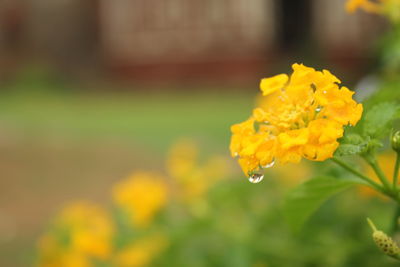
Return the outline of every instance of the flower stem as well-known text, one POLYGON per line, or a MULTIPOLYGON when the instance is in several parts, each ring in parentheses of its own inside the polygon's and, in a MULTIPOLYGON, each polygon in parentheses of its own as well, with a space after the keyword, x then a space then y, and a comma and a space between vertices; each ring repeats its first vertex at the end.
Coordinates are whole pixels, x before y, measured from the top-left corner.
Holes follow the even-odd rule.
POLYGON ((397 152, 396 161, 394 169, 393 180, 393 190, 397 191, 398 176, 399 172, 400 162, 400 152, 397 152))
POLYGON ((393 193, 392 187, 391 186, 389 182, 379 165, 374 155, 367 155, 363 157, 372 168, 376 174, 386 190, 391 193, 393 193))
POLYGON ((392 228, 391 230, 392 234, 396 232, 398 228, 398 223, 399 225, 398 219, 400 216, 400 207, 398 203, 396 203, 395 211, 394 211, 392 223, 392 228))
POLYGON ((370 218, 367 218, 367 221, 373 232, 376 232, 377 230, 376 226, 374 224, 370 218))
POLYGON ((385 194, 386 194, 386 190, 380 185, 372 180, 368 177, 358 171, 349 165, 337 158, 334 157, 330 159, 343 168, 357 176, 367 183, 372 187, 377 190, 385 194))

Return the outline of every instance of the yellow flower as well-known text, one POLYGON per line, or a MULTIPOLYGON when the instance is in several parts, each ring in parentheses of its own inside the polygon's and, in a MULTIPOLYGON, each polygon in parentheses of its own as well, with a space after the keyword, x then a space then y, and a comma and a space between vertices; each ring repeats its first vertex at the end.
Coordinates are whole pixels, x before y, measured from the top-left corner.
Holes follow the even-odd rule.
POLYGON ((356 103, 352 98, 353 92, 345 87, 339 87, 340 80, 327 70, 319 71, 301 64, 292 64, 293 72, 290 77, 284 74, 262 79, 260 86, 263 96, 259 99, 258 104, 250 118, 242 123, 236 124, 231 127, 232 135, 230 146, 231 155, 234 157, 238 156, 240 165, 245 174, 249 175, 263 167, 270 167, 276 159, 281 163, 293 162, 297 163, 303 158, 315 161, 322 161, 332 157, 339 144, 336 140, 343 136, 343 125, 355 125, 361 117, 363 108, 361 104, 356 103))
POLYGON ((67 252, 56 254, 51 255, 47 255, 46 259, 39 262, 38 266, 43 267, 94 267, 90 260, 87 256, 80 253, 73 252, 67 251, 67 252))
POLYGON ((64 255, 59 259, 63 261, 62 262, 60 265, 56 265, 56 266, 63 267, 90 267, 94 266, 87 257, 83 256, 82 254, 74 253, 69 253, 64 255))
POLYGON ((74 266, 83 266, 81 267, 91 266, 91 259, 106 260, 110 255, 112 251, 112 247, 111 243, 114 232, 114 228, 111 219, 106 211, 97 205, 85 202, 77 202, 66 206, 57 217, 54 223, 54 229, 43 236, 39 242, 39 249, 40 255, 39 266, 63 266, 67 267, 74 266))
POLYGON ((42 267, 51 267, 62 266, 62 262, 61 257, 66 254, 63 247, 57 239, 58 238, 51 233, 46 233, 46 234, 40 237, 38 244, 38 249, 39 253, 38 262, 37 266, 42 267))
POLYGON ((348 0, 346 3, 346 11, 350 13, 354 13, 358 8, 362 9, 367 12, 372 13, 381 13, 381 7, 379 3, 368 0, 348 0))
POLYGON ((159 210, 165 206, 167 202, 167 185, 164 178, 156 173, 146 172, 137 172, 127 179, 115 185, 113 189, 113 201, 130 215, 133 225, 140 227, 146 227, 152 220, 159 210))
POLYGON ((350 13, 354 13, 357 9, 361 9, 368 13, 372 13, 384 16, 388 19, 394 24, 398 24, 400 21, 400 0, 378 0, 374 1, 370 0, 349 0, 346 4, 346 10, 350 13))
POLYGON ((172 177, 176 177, 180 178, 184 177, 190 173, 195 167, 197 159, 198 153, 198 148, 196 144, 193 140, 189 139, 183 139, 178 142, 172 146, 168 154, 166 163, 166 167, 168 174, 172 177))
POLYGON ((148 266, 151 262, 167 245, 167 241, 165 237, 161 235, 156 235, 148 237, 136 241, 132 244, 127 247, 116 253, 113 260, 113 266, 118 267, 141 267, 148 266))
POLYGON ((227 161, 224 157, 216 156, 211 157, 203 163, 199 162, 198 156, 199 152, 198 145, 193 140, 187 139, 183 139, 176 143, 170 150, 166 163, 169 176, 173 179, 176 184, 178 196, 182 200, 186 202, 191 202, 195 200, 199 200, 209 189, 213 185, 219 180, 225 177, 228 170, 227 161))
POLYGON ((279 184, 285 186, 282 188, 290 189, 304 181, 312 175, 312 168, 308 162, 302 162, 299 164, 295 164, 291 163, 284 165, 278 165, 271 170, 271 175, 278 177, 279 184))
MULTIPOLYGON (((393 172, 395 164, 396 158, 396 153, 391 151, 392 152, 387 152, 379 155, 377 158, 378 163, 386 177, 388 178, 390 182, 392 182, 393 172)), ((380 194, 374 190, 366 186, 360 186, 359 189, 361 195, 369 197, 374 196, 378 196, 380 197, 384 195, 380 194)), ((366 172, 367 176, 371 178, 375 181, 379 183, 380 183, 379 179, 376 174, 373 170, 368 164, 366 167, 366 172)), ((399 183, 400 185, 400 179, 398 179, 399 183)))
POLYGON ((280 74, 270 78, 262 79, 260 84, 260 88, 264 96, 272 93, 283 88, 287 82, 289 78, 286 74, 280 74))
POLYGON ((114 231, 111 219, 105 210, 94 204, 83 202, 79 202, 68 206, 64 209, 59 218, 59 224, 71 228, 71 245, 75 250, 103 259, 109 256, 111 249, 111 240, 114 231))
POLYGON ((207 193, 210 188, 219 180, 225 178, 227 171, 227 163, 224 157, 217 156, 212 156, 206 163, 200 167, 193 168, 190 174, 186 176, 186 180, 182 181, 179 185, 182 191, 181 196, 184 201, 190 201, 202 199, 202 196, 207 193))

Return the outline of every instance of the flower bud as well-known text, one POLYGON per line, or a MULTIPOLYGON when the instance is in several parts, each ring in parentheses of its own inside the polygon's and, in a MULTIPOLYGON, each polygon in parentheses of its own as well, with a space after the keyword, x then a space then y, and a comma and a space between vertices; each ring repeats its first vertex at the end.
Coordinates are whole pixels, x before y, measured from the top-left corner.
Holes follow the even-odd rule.
POLYGON ((396 243, 382 231, 375 231, 373 234, 373 238, 378 247, 386 254, 390 256, 394 256, 400 253, 400 250, 396 243))
POLYGON ((400 249, 394 241, 388 236, 383 232, 376 229, 376 228, 372 221, 368 218, 367 220, 371 227, 373 231, 373 235, 372 236, 374 241, 380 250, 385 254, 392 257, 398 257, 400 253, 400 249))
POLYGON ((397 152, 400 152, 400 131, 397 131, 393 133, 391 137, 391 145, 393 150, 397 152))

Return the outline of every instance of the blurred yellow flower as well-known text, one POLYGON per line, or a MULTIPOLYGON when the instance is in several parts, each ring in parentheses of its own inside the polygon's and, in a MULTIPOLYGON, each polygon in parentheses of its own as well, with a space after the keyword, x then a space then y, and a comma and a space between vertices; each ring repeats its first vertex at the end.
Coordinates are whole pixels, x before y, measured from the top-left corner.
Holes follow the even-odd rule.
POLYGON ((392 22, 396 24, 400 22, 400 0, 378 0, 374 1, 370 0, 349 0, 346 4, 346 10, 350 13, 354 13, 357 9, 361 9, 368 13, 372 13, 384 16, 392 22))
POLYGON ((113 187, 112 193, 114 202, 126 212, 130 217, 134 225, 140 227, 146 227, 152 221, 154 216, 166 205, 168 190, 164 177, 158 174, 150 172, 136 172, 127 179, 120 182, 113 187))
POLYGON ((59 218, 59 224, 64 225, 72 230, 71 233, 71 245, 78 251, 100 258, 105 258, 109 256, 111 252, 111 239, 114 231, 111 219, 105 210, 94 204, 83 202, 79 202, 66 207, 59 218))
POLYGON ((168 155, 166 163, 166 167, 169 175, 176 183, 178 196, 185 201, 192 201, 200 198, 219 180, 223 179, 227 175, 228 171, 227 161, 224 157, 218 156, 211 156, 205 163, 201 164, 198 157, 198 146, 192 139, 183 139, 172 146, 168 155))
POLYGON ((189 139, 182 139, 175 144, 171 147, 167 156, 166 164, 166 168, 169 176, 174 177, 178 179, 184 179, 195 167, 198 155, 198 148, 196 144, 193 140, 189 139))
POLYGON ((111 219, 105 210, 98 206, 87 202, 76 202, 65 207, 57 217, 54 223, 54 228, 43 236, 39 241, 39 266, 63 266, 68 267, 77 266, 81 267, 92 266, 90 259, 105 260, 110 256, 112 250, 112 240, 114 232, 114 228, 111 219))
MULTIPOLYGON (((393 180, 393 172, 396 160, 396 153, 391 151, 392 152, 387 152, 379 155, 377 159, 378 163, 382 170, 385 175, 389 180, 391 183, 393 180)), ((378 196, 380 197, 384 195, 378 193, 377 191, 370 188, 371 187, 364 186, 360 186, 359 188, 360 194, 369 197, 374 196, 378 196)), ((373 170, 369 165, 366 165, 366 172, 367 176, 373 179, 374 181, 379 182, 379 179, 376 174, 373 170)), ((398 179, 399 183, 400 185, 400 179, 398 179)))
POLYGON ((286 78, 285 74, 263 79, 260 86, 263 95, 260 99, 258 107, 254 109, 251 117, 247 121, 231 126, 232 136, 230 146, 231 155, 234 157, 238 156, 240 165, 245 174, 250 176, 261 168, 271 167, 277 159, 281 163, 293 162, 298 163, 303 157, 315 161, 322 161, 331 157, 339 144, 336 140, 343 136, 343 125, 355 125, 361 117, 363 108, 361 104, 356 103, 352 98, 353 92, 347 88, 339 86, 340 80, 327 70, 319 71, 301 64, 292 64, 293 72, 291 76, 286 78))
POLYGON ((65 253, 61 253, 50 255, 50 254, 46 256, 46 259, 39 263, 38 266, 43 267, 94 267, 94 265, 93 265, 88 257, 79 253, 69 252, 63 252, 65 253))
POLYGON ((312 168, 309 163, 305 162, 301 162, 300 164, 291 164, 291 163, 284 165, 278 165, 271 170, 271 174, 279 178, 278 180, 279 184, 281 184, 286 188, 291 188, 299 184, 304 181, 308 178, 312 176, 312 168))
POLYGON ((118 267, 141 267, 148 266, 152 261, 158 253, 159 254, 167 245, 167 240, 164 236, 160 235, 155 235, 153 236, 147 237, 136 241, 132 244, 124 248, 120 251, 116 253, 113 259, 113 266, 118 267))
POLYGON ((346 11, 350 13, 354 13, 357 9, 362 9, 367 12, 372 13, 379 13, 381 12, 381 8, 379 4, 379 3, 368 0, 348 0, 346 3, 346 11))
POLYGON ((76 253, 68 253, 64 255, 59 259, 62 259, 62 265, 55 265, 55 266, 74 267, 89 267, 94 266, 87 257, 83 256, 82 254, 76 253))

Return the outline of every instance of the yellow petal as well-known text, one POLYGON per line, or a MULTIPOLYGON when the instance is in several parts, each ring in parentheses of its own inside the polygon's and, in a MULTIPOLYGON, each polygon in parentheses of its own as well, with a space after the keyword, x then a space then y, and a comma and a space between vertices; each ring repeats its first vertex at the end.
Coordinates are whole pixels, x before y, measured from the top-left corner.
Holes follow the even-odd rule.
POLYGON ((285 74, 281 74, 268 78, 261 79, 260 88, 264 96, 268 95, 276 91, 281 89, 285 86, 288 81, 289 77, 285 74))
POLYGON ((279 134, 278 138, 280 143, 280 146, 284 149, 289 149, 295 146, 302 145, 307 143, 309 134, 309 130, 306 128, 302 128, 304 129, 292 130, 279 134))

